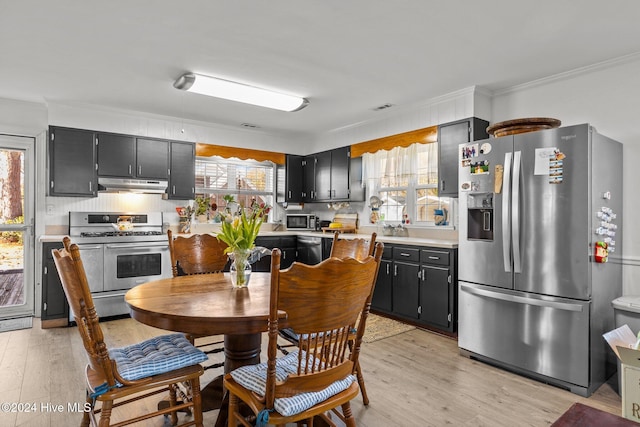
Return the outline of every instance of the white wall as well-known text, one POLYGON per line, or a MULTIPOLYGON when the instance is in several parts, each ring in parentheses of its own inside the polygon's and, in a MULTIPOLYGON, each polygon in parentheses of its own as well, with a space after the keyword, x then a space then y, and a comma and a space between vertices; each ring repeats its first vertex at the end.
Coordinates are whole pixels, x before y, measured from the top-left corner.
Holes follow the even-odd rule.
POLYGON ((640 199, 637 195, 640 179, 637 173, 636 160, 640 158, 640 127, 638 123, 640 111, 640 55, 633 55, 611 62, 597 65, 512 88, 493 96, 492 122, 525 117, 553 117, 561 120, 563 126, 590 122, 600 133, 623 143, 624 162, 623 185, 622 194, 618 193, 623 199, 623 250, 620 258, 612 256, 613 262, 622 262, 624 266, 623 293, 627 295, 640 295, 640 221, 638 221, 640 208, 640 199))

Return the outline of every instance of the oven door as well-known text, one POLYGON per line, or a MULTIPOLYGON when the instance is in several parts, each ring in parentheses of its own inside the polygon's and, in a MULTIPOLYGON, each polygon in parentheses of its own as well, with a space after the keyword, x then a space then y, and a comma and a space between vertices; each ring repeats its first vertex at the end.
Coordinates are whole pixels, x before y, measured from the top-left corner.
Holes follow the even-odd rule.
POLYGON ((92 293, 103 291, 104 275, 104 244, 78 244, 78 246, 89 286, 92 293))
POLYGON ((152 280, 171 277, 170 260, 168 242, 139 242, 135 243, 114 243, 105 245, 104 280, 104 291, 129 289, 139 284, 152 280))

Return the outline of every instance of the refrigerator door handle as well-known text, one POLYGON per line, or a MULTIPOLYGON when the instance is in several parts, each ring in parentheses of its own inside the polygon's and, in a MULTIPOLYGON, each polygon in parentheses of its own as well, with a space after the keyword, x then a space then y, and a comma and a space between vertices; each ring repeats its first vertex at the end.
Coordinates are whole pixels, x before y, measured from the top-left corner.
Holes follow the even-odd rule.
POLYGON ((509 294, 501 293, 483 289, 479 289, 462 284, 460 286, 460 290, 474 295, 516 303, 524 304, 557 309, 568 311, 579 312, 583 312, 583 305, 556 301, 549 301, 509 294))
POLYGON ((509 212, 511 192, 510 182, 511 180, 511 173, 512 153, 510 152, 505 153, 504 166, 503 186, 504 190, 502 202, 502 243, 504 266, 505 272, 511 272, 510 243, 510 236, 509 232, 510 228, 509 219, 509 212))
POLYGON ((514 154, 512 188, 511 210, 512 214, 512 245, 514 268, 514 273, 522 273, 521 265, 520 242, 520 194, 520 190, 519 186, 520 182, 521 158, 521 152, 517 150, 514 154))

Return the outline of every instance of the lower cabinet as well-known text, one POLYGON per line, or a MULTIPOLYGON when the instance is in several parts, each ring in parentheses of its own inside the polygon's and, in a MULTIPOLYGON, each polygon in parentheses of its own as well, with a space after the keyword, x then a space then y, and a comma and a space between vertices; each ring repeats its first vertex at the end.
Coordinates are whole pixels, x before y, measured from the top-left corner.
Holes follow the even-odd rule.
POLYGON ((41 320, 43 328, 67 326, 69 317, 69 306, 51 253, 52 249, 58 249, 62 248, 62 243, 43 243, 43 248, 42 295, 41 320))
MULTIPOLYGON (((287 268, 296 260, 296 235, 290 236, 258 236, 256 239, 255 245, 264 247, 270 249, 279 248, 281 251, 281 269, 287 268)), ((269 272, 271 268, 271 256, 266 256, 252 264, 252 271, 263 272, 269 272)))
POLYGON ((418 324, 422 324, 428 327, 448 332, 455 332, 457 320, 457 280, 456 273, 457 249, 430 248, 411 246, 403 246, 386 244, 372 300, 372 309, 418 324))

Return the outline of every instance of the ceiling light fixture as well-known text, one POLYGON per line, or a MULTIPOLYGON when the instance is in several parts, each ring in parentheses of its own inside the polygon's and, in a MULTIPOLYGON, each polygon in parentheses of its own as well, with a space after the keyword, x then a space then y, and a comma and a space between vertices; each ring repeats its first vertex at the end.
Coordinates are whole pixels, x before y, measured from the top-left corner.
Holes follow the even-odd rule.
POLYGON ((297 111, 303 108, 308 104, 308 100, 304 98, 290 95, 283 94, 264 89, 230 81, 202 75, 193 73, 186 73, 176 80, 174 87, 178 89, 215 97, 276 109, 289 112, 297 111))

